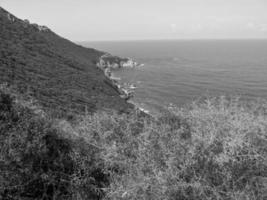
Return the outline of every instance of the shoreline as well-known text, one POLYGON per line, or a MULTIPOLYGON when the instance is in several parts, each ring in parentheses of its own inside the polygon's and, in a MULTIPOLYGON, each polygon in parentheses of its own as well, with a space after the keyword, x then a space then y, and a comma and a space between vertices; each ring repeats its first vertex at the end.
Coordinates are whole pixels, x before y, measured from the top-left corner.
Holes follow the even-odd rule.
POLYGON ((134 106, 134 109, 139 111, 147 115, 152 116, 149 110, 146 109, 138 105, 132 100, 131 100, 134 96, 134 90, 137 88, 135 84, 126 82, 121 84, 119 82, 121 79, 121 77, 116 77, 112 71, 112 69, 125 68, 131 67, 130 68, 140 67, 144 66, 144 64, 140 64, 134 61, 130 58, 122 58, 115 56, 113 56, 107 53, 107 54, 102 55, 99 59, 99 63, 98 61, 97 66, 98 67, 104 72, 105 77, 109 79, 114 87, 115 87, 120 94, 120 97, 126 101, 130 104, 134 106), (111 60, 106 61, 102 58, 111 58, 111 60), (125 63, 127 64, 122 64, 125 63))

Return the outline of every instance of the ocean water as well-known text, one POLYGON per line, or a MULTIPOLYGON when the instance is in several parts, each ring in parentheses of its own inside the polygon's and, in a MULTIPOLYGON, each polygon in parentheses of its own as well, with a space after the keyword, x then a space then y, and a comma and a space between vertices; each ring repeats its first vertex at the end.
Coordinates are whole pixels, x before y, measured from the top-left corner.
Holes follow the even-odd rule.
POLYGON ((167 107, 171 104, 178 106, 182 106, 204 96, 218 96, 223 95, 228 96, 235 95, 239 95, 245 98, 267 98, 267 40, 170 40, 166 41, 145 41, 101 42, 86 42, 81 44, 85 46, 91 47, 108 52, 114 55, 134 58, 137 62, 145 64, 141 67, 132 69, 122 69, 114 72, 116 76, 121 77, 121 81, 135 84, 137 86, 133 100, 137 104, 153 113, 155 113, 167 107))

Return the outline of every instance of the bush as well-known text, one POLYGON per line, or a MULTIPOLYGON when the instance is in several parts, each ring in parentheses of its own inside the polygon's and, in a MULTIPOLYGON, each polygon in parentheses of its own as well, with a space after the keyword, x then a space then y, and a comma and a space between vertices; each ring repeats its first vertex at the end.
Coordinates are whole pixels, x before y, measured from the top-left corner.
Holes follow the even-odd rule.
POLYGON ((25 199, 78 199, 82 197, 84 199, 100 199, 104 192, 99 188, 107 182, 107 177, 97 163, 101 161, 97 156, 97 150, 87 144, 82 139, 74 138, 70 139, 63 131, 55 127, 54 122, 48 118, 33 110, 34 106, 21 100, 18 102, 18 98, 14 101, 15 97, 7 93, 8 89, 4 92, 0 90, 0 187, 0 199, 6 200, 25 199), (89 196, 91 198, 84 198, 89 196))
POLYGON ((171 115, 161 117, 157 120, 145 119, 141 122, 134 116, 108 115, 104 113, 86 117, 77 127, 77 132, 88 141, 102 150, 100 156, 104 161, 105 170, 110 176, 110 185, 106 189, 106 199, 168 199, 172 200, 217 199, 241 200, 246 199, 257 199, 262 200, 267 198, 267 133, 267 123, 266 106, 265 102, 257 103, 244 103, 237 99, 219 98, 221 99, 210 99, 203 102, 195 103, 189 108, 173 110, 171 115))
POLYGON ((37 199, 88 199, 92 200, 101 199, 112 199, 195 200, 199 199, 208 200, 241 200, 245 199, 262 200, 267 198, 267 104, 263 102, 249 102, 245 103, 238 99, 215 98, 192 104, 189 108, 173 109, 170 114, 154 119, 150 117, 140 117, 140 113, 123 114, 109 113, 97 113, 93 115, 81 116, 75 116, 72 124, 65 120, 51 119, 40 111, 38 106, 22 98, 17 94, 10 94, 11 90, 1 87, 0 94, 0 199, 20 199, 24 200, 37 199))

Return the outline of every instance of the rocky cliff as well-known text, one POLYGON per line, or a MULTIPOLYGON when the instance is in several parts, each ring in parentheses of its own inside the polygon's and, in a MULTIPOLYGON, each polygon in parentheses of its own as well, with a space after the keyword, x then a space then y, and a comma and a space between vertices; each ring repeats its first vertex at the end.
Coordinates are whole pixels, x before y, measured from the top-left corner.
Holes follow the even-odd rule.
POLYGON ((116 56, 115 56, 108 54, 103 54, 99 59, 98 66, 103 69, 108 68, 114 69, 127 67, 128 68, 133 68, 138 66, 139 64, 132 59, 130 58, 123 58, 116 56))

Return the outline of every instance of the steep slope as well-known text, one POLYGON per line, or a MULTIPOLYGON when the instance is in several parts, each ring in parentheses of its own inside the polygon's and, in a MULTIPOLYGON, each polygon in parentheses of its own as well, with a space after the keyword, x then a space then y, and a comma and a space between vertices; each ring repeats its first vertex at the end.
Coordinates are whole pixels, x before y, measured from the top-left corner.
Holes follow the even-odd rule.
POLYGON ((39 26, 36 24, 31 24, 26 20, 21 20, 0 7, 0 83, 6 82, 9 84, 17 86, 21 92, 28 92, 38 100, 45 109, 59 113, 65 114, 70 111, 75 113, 84 111, 93 112, 99 109, 114 109, 118 111, 125 112, 130 110, 132 106, 119 97, 118 91, 112 87, 110 80, 106 78, 101 70, 96 67, 96 62, 103 53, 94 49, 85 48, 75 44, 57 35, 45 26, 39 26))

